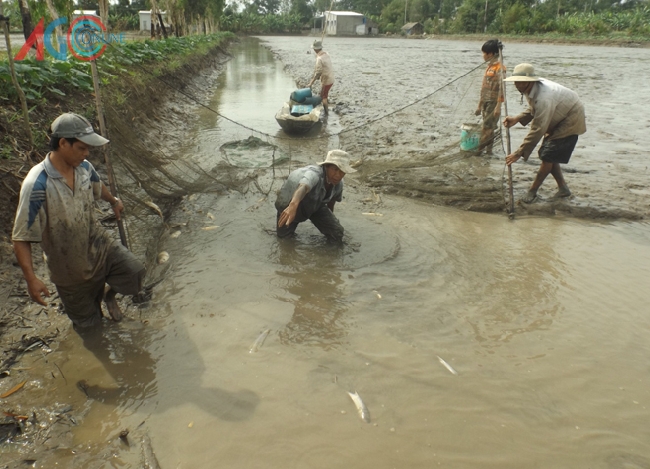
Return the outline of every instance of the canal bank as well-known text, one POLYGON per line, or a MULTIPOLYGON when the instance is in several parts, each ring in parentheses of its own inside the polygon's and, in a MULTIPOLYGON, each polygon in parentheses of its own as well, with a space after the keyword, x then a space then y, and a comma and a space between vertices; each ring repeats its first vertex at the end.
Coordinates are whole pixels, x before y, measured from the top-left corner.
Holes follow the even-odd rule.
MULTIPOLYGON (((242 110, 240 122, 258 131, 243 130, 204 108, 184 131, 174 150, 179 160, 195 162, 220 182, 208 190, 184 196, 166 218, 167 227, 155 251, 168 253, 169 261, 155 267, 166 272, 147 308, 128 307, 126 322, 107 325, 101 340, 91 346, 70 333, 56 350, 26 354, 20 373, 32 373, 36 384, 25 389, 70 404, 75 411, 57 408, 54 417, 66 424, 65 440, 53 440, 42 454, 63 465, 139 467, 143 440, 163 466, 210 467, 217 459, 222 467, 428 467, 438 463, 453 467, 520 467, 525 465, 590 467, 628 461, 646 464, 647 408, 645 287, 650 250, 647 224, 616 221, 603 224, 560 217, 507 220, 505 216, 454 210, 380 192, 353 175, 346 176, 344 200, 335 211, 347 231, 345 248, 332 250, 311 225, 301 226, 293 243, 279 243, 274 234, 274 193, 292 168, 322 160, 327 149, 345 144, 327 122, 317 140, 284 140, 271 117, 295 82, 262 46, 249 41, 236 50, 209 97, 210 107, 230 118, 225 110, 242 110), (357 391, 370 412, 370 424, 360 419, 348 393, 357 391), (253 343, 268 330, 262 345, 251 352, 253 343), (128 428, 130 446, 118 435, 128 428)), ((403 51, 394 49, 390 57, 396 63, 403 51)))

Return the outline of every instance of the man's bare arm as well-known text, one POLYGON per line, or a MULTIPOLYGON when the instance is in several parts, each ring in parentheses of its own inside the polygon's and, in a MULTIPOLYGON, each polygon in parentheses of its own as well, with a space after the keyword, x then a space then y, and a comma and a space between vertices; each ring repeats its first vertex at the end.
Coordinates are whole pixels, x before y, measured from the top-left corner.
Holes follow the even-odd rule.
POLYGON ((102 183, 101 199, 109 203, 112 207, 117 219, 120 220, 121 213, 124 209, 124 205, 123 205, 122 201, 112 195, 108 188, 102 183))
POLYGON ((308 186, 304 184, 300 184, 296 190, 295 190, 291 201, 285 210, 282 212, 278 221, 278 227, 280 227, 291 224, 295 218, 299 204, 310 190, 308 186))
POLYGON ((18 262, 23 272, 28 287, 28 291, 30 298, 40 304, 45 305, 46 304, 41 295, 49 297, 50 293, 45 285, 34 273, 32 256, 31 243, 24 241, 13 241, 14 251, 18 262))

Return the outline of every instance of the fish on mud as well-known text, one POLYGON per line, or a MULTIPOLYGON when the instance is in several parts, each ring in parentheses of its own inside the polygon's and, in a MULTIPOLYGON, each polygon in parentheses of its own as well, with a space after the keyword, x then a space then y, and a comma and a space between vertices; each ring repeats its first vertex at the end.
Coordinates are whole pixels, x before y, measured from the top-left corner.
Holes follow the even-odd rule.
POLYGON ((181 234, 182 232, 179 230, 172 232, 170 236, 173 239, 178 238, 181 234))
POLYGON ((457 371, 443 359, 439 356, 437 356, 437 357, 441 364, 447 368, 453 375, 458 375, 457 371))
POLYGON ((362 420, 367 423, 370 423, 370 415, 368 410, 366 406, 357 392, 355 391, 354 393, 348 392, 348 394, 352 400, 356 407, 359 415, 362 420))
POLYGON ((145 434, 142 439, 142 461, 144 469, 160 469, 160 466, 152 446, 149 436, 145 434))
POLYGON ((148 207, 152 209, 154 211, 160 216, 162 220, 164 220, 164 216, 159 206, 154 203, 155 202, 149 201, 145 201, 144 204, 148 207))
POLYGON ((169 259, 170 258, 169 254, 165 251, 162 251, 158 254, 157 259, 158 264, 162 264, 166 263, 169 259))
POLYGON ((256 353, 263 344, 270 332, 270 329, 266 329, 260 334, 251 347, 249 351, 249 353, 256 353))

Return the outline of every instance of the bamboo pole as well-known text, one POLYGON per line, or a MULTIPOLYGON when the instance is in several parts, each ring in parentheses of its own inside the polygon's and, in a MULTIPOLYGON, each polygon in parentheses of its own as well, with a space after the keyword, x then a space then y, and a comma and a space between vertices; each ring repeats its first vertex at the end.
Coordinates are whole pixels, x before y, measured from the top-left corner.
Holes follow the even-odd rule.
MULTIPOLYGON (((503 63, 503 53, 502 55, 503 45, 499 43, 499 60, 502 77, 500 83, 501 91, 504 102, 504 112, 507 117, 508 113, 506 94, 506 88, 503 79, 506 79, 505 69, 503 63)), ((509 199, 508 215, 510 219, 513 219, 515 215, 513 186, 512 175, 512 169, 511 165, 507 165, 508 173, 509 199)), ((506 134, 506 155, 510 155, 511 151, 511 145, 510 132, 509 128, 505 128, 506 134)))
POLYGON ((18 95, 21 105, 23 115, 24 129, 28 137, 31 151, 34 147, 33 135, 32 135, 27 104, 25 95, 17 79, 14 64, 9 31, 8 24, 8 18, 4 17, 2 1, 0 0, 0 21, 4 34, 7 48, 8 60, 12 82, 18 95))
MULTIPOLYGON (((100 128, 100 132, 103 137, 108 139, 108 137, 101 98, 99 84, 99 77, 96 62, 96 60, 90 61, 95 95, 96 106, 100 128)), ((107 170, 107 175, 111 194, 115 197, 118 195, 116 182, 114 176, 112 165, 110 159, 108 146, 104 145, 102 149, 107 170)), ((117 220, 119 234, 122 244, 128 249, 129 247, 124 226, 123 213, 117 220)))

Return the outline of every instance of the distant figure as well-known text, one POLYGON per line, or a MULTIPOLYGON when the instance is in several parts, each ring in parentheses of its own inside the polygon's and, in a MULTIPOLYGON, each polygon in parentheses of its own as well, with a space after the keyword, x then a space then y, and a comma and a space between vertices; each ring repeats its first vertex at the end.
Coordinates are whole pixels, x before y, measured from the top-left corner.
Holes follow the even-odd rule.
POLYGON ((334 82, 334 73, 331 59, 328 53, 322 50, 322 42, 318 40, 315 40, 312 47, 317 57, 313 77, 307 86, 309 89, 318 78, 321 82, 321 91, 320 95, 322 99, 322 103, 326 114, 328 113, 328 94, 334 82))
POLYGON ((112 195, 100 179, 92 164, 86 160, 90 146, 103 146, 108 140, 95 133, 90 123, 83 117, 72 113, 65 113, 55 119, 51 126, 50 149, 43 162, 34 166, 23 181, 12 237, 16 257, 25 277, 31 299, 42 305, 46 304, 42 297, 51 295, 46 286, 34 273, 31 243, 40 243, 46 256, 51 279, 55 285, 66 313, 75 326, 86 327, 101 324, 101 301, 105 302, 110 316, 117 322, 123 317, 115 297, 116 293, 134 295, 139 292, 146 268, 135 256, 99 226, 95 219, 95 201, 101 199, 109 203, 118 219, 124 209, 122 201, 112 195))
POLYGON ((568 163, 580 135, 586 133, 586 127, 584 106, 575 92, 554 82, 536 76, 532 65, 525 63, 516 66, 511 77, 503 81, 513 82, 520 93, 526 97, 530 108, 515 117, 506 116, 503 123, 506 128, 512 127, 517 123, 524 125, 531 123, 530 130, 519 148, 505 158, 509 166, 523 156, 525 162, 539 141, 544 138, 538 154, 542 162, 535 179, 528 192, 521 200, 526 203, 531 203, 535 200, 538 190, 550 172, 555 179, 559 188, 554 198, 571 196, 571 192, 564 180, 560 165, 568 163))
POLYGON ((341 150, 331 150, 324 161, 315 165, 311 165, 292 171, 279 192, 275 205, 277 210, 277 236, 283 238, 293 235, 299 223, 310 220, 330 241, 341 242, 345 231, 333 213, 335 203, 342 201, 343 183, 343 177, 348 173, 357 172, 349 165, 349 155, 341 150))
POLYGON ((488 64, 483 78, 479 103, 474 115, 482 115, 483 121, 482 130, 478 150, 479 154, 483 149, 488 154, 492 154, 494 139, 494 132, 497 127, 501 112, 501 104, 504 100, 501 88, 502 84, 502 76, 504 69, 499 60, 499 51, 502 44, 496 39, 491 39, 484 43, 482 47, 483 58, 488 64))

